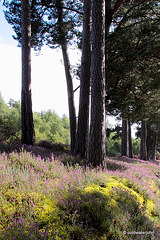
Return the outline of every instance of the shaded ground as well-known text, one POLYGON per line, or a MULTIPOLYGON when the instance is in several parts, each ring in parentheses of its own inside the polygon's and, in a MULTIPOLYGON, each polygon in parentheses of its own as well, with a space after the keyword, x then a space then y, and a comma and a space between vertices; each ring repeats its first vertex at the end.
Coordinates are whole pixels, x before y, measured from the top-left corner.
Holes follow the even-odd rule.
POLYGON ((6 143, 0 143, 0 153, 6 152, 4 153, 10 153, 13 151, 17 151, 18 153, 22 151, 26 151, 36 156, 40 156, 42 159, 46 159, 50 158, 59 159, 66 165, 68 163, 72 165, 74 165, 78 163, 80 165, 88 165, 88 161, 77 156, 73 156, 70 152, 70 146, 65 144, 57 143, 53 144, 52 142, 48 141, 40 141, 40 142, 36 144, 33 146, 24 144, 20 144, 6 143))
MULTIPOLYGON (((89 162, 85 159, 81 159, 80 157, 74 156, 70 153, 70 146, 65 144, 57 143, 53 144, 52 142, 43 140, 33 146, 24 144, 19 144, 7 143, 9 142, 4 143, 0 142, 0 153, 4 152, 9 153, 15 150, 18 152, 20 152, 24 150, 36 156, 39 156, 44 159, 55 157, 56 159, 61 157, 62 162, 65 164, 69 163, 73 165, 77 163, 84 166, 89 164, 89 162)), ((154 162, 150 160, 146 161, 141 160, 138 158, 131 158, 124 156, 108 157, 107 155, 106 160, 107 170, 117 171, 115 170, 124 171, 128 168, 128 164, 135 164, 142 163, 142 164, 147 162, 150 163, 160 164, 160 160, 159 159, 155 161, 154 162)))
POLYGON ((53 155, 58 155, 62 153, 68 153, 69 155, 69 145, 62 144, 60 143, 56 143, 54 144, 48 141, 40 141, 40 142, 34 145, 34 146, 23 144, 4 143, 0 143, 0 150, 1 154, 3 152, 9 153, 15 150, 18 152, 22 151, 22 149, 26 150, 28 152, 35 154, 36 156, 40 156, 43 158, 48 158, 52 157, 53 153, 55 154, 53 155))

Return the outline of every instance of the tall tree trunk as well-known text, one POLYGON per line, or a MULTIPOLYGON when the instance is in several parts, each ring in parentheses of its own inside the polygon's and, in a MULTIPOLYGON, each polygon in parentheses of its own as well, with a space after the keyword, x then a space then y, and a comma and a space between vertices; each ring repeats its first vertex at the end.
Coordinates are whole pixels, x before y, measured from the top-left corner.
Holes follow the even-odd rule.
POLYGON ((70 132, 71 146, 71 150, 72 154, 74 152, 76 136, 76 114, 74 102, 74 97, 73 84, 72 77, 70 71, 70 66, 69 57, 67 51, 67 46, 66 35, 63 20, 63 1, 61 0, 57 0, 57 5, 60 6, 56 9, 58 9, 58 22, 59 40, 59 44, 61 45, 64 63, 66 79, 68 96, 69 115, 70 125, 70 132))
MULTIPOLYGON (((110 28, 112 21, 112 3, 111 1, 113 0, 105 0, 105 41, 107 44, 107 40, 109 33, 110 28)), ((106 81, 105 84, 105 123, 106 121, 106 115, 107 103, 106 99, 107 101, 107 87, 110 80, 107 75, 108 68, 107 70, 108 62, 108 50, 109 49, 105 48, 105 68, 106 72, 105 77, 106 78, 105 81, 106 81)), ((105 138, 105 143, 106 141, 106 140, 105 138)), ((106 134, 105 137, 106 138, 106 134)))
POLYGON ((142 122, 141 129, 141 142, 140 155, 140 159, 145 160, 147 160, 147 148, 146 144, 147 134, 147 125, 146 121, 143 120, 142 122))
POLYGON ((122 119, 122 133, 121 148, 121 155, 124 156, 129 156, 129 141, 128 126, 128 120, 126 119, 122 119))
POLYGON ((72 153, 74 152, 76 136, 76 115, 74 101, 74 97, 73 84, 71 75, 70 71, 70 67, 69 58, 67 52, 67 48, 65 44, 64 44, 60 47, 62 47, 63 58, 64 60, 65 72, 67 85, 68 99, 69 112, 70 128, 71 147, 71 151, 72 153))
POLYGON ((80 155, 82 157, 86 157, 88 139, 88 135, 89 115, 89 105, 90 79, 91 75, 90 71, 91 65, 91 51, 90 47, 91 41, 90 25, 91 5, 91 0, 85 0, 84 3, 84 10, 83 27, 82 48, 81 70, 80 81, 80 94, 79 109, 78 126, 76 138, 75 153, 76 154, 80 155))
POLYGON ((149 123, 149 125, 147 137, 147 159, 150 159, 151 155, 151 128, 149 123))
POLYGON ((131 127, 131 122, 132 121, 128 120, 128 131, 129 145, 129 158, 133 158, 133 153, 132 140, 131 127))
POLYGON ((151 158, 154 162, 156 159, 156 155, 157 141, 157 131, 154 130, 153 132, 153 136, 152 149, 152 158, 151 158))
POLYGON ((89 141, 88 158, 91 163, 96 166, 103 164, 105 156, 105 130, 106 126, 105 121, 105 0, 93 0, 92 3, 92 42, 91 65, 91 119, 90 130, 89 141))
POLYGON ((31 47, 30 43, 31 33, 30 9, 30 0, 22 0, 21 23, 22 21, 22 81, 21 102, 21 115, 22 133, 22 137, 21 141, 24 145, 25 144, 33 145, 35 141, 35 136, 33 120, 32 106, 31 85, 31 47))

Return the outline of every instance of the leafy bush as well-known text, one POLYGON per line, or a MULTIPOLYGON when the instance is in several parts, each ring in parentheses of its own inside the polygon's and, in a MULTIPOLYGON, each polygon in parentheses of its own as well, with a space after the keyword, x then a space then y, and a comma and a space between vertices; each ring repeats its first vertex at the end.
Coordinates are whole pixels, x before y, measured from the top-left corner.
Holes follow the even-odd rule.
POLYGON ((139 155, 140 151, 140 140, 141 142, 140 138, 136 138, 138 139, 132 139, 133 153, 135 155, 139 155))
POLYGON ((47 112, 36 113, 34 114, 35 130, 36 134, 37 132, 36 140, 37 142, 41 140, 48 140, 52 142, 53 143, 58 143, 69 144, 70 142, 69 119, 64 115, 61 119, 54 111, 48 110, 47 112))
POLYGON ((111 133, 106 139, 106 149, 107 155, 112 156, 120 155, 121 153, 121 138, 119 137, 115 139, 114 136, 115 138, 115 133, 111 133))
POLYGON ((14 142, 18 142, 20 141, 21 131, 21 124, 20 107, 20 102, 15 101, 11 99, 8 105, 4 103, 3 99, 0 95, 0 141, 7 141, 14 142))

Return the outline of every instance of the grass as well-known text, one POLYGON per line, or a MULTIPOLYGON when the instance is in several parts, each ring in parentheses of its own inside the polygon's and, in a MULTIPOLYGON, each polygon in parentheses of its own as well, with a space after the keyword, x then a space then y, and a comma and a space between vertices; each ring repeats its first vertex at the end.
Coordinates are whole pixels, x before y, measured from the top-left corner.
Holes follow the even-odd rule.
POLYGON ((158 163, 143 161, 138 159, 116 158, 107 159, 107 170, 105 171, 100 168, 93 168, 79 160, 79 164, 74 164, 77 160, 68 154, 62 155, 49 155, 49 158, 45 157, 45 150, 40 147, 31 148, 29 152, 23 149, 19 152, 15 151, 8 153, 4 152, 0 154, 0 239, 7 240, 51 240, 70 239, 103 240, 110 239, 112 240, 159 239, 160 233, 160 175, 158 163))

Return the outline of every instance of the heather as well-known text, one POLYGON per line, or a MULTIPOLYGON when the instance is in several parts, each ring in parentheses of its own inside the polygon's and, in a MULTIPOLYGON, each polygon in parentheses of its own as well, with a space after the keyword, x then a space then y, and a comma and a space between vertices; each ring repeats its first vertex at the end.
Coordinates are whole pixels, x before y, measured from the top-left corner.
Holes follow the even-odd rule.
POLYGON ((0 239, 15 240, 33 239, 38 240, 80 239, 93 240, 99 239, 103 240, 108 239, 118 240, 129 239, 159 239, 160 233, 160 172, 158 162, 143 161, 138 159, 131 159, 122 157, 108 158, 106 162, 106 169, 98 168, 94 168, 82 160, 77 159, 65 152, 64 154, 56 154, 40 146, 36 147, 23 146, 23 148, 6 153, 2 151, 0 158, 0 239))

